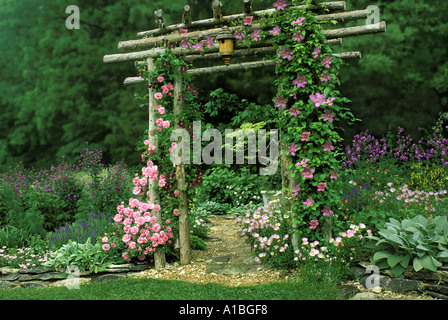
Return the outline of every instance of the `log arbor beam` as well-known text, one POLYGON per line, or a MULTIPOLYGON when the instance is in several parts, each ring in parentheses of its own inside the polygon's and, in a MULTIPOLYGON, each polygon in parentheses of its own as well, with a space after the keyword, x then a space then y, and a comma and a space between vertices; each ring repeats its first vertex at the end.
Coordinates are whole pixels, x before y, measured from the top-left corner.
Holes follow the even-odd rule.
MULTIPOLYGON (((155 29, 147 31, 138 32, 136 36, 140 37, 157 36, 167 34, 178 30, 181 28, 185 28, 196 29, 217 26, 221 24, 229 24, 236 21, 243 19, 247 16, 247 12, 244 13, 225 16, 221 16, 218 20, 215 18, 200 20, 191 22, 188 26, 184 23, 176 24, 168 26, 164 30, 159 29, 155 29)), ((300 9, 307 8, 311 10, 316 12, 321 11, 323 6, 327 8, 331 12, 341 11, 345 11, 346 7, 346 1, 333 1, 331 2, 324 2, 317 5, 312 5, 310 6, 306 5, 296 6, 293 8, 300 9)), ((271 9, 256 11, 250 13, 254 18, 259 17, 263 15, 275 12, 275 8, 271 9)), ((244 4, 245 10, 249 8, 247 4, 244 4)), ((215 16, 215 10, 214 13, 215 16)))

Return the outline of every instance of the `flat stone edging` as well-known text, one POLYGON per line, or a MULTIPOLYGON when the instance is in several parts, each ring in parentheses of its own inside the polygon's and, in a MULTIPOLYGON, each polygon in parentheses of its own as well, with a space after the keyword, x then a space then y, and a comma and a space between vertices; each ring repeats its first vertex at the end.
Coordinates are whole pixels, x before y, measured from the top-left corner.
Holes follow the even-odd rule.
MULTIPOLYGON (((18 269, 6 267, 2 267, 0 270, 0 289, 5 289, 23 287, 21 288, 38 287, 55 287, 68 286, 72 283, 67 281, 68 274, 62 271, 42 269, 18 269)), ((132 263, 112 265, 100 272, 94 273, 87 271, 79 273, 77 283, 84 284, 128 277, 138 277, 141 273, 143 271, 150 268, 149 264, 142 262, 144 263, 132 263)), ((75 278, 71 275, 71 279, 75 278)))
POLYGON ((441 267, 438 271, 434 272, 426 270, 422 270, 418 272, 406 271, 398 277, 395 277, 390 270, 381 271, 376 280, 376 283, 380 285, 369 289, 372 285, 371 280, 372 272, 366 272, 366 270, 368 263, 360 263, 360 266, 354 268, 356 278, 360 279, 360 282, 364 288, 370 290, 370 292, 357 293, 352 299, 358 300, 375 300, 380 299, 378 295, 374 296, 384 291, 388 291, 396 293, 416 292, 425 293, 437 299, 444 300, 448 300, 448 267, 441 267))

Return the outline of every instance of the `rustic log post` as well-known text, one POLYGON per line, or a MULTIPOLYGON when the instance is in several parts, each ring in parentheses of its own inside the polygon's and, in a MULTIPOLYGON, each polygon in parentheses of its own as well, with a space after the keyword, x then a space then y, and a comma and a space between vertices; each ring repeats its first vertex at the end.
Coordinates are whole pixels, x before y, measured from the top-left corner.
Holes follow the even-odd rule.
POLYGON ((190 7, 189 5, 185 5, 183 9, 183 16, 182 21, 184 25, 188 25, 190 22, 190 7))
POLYGON ((163 10, 161 9, 157 9, 159 10, 155 10, 154 15, 155 13, 155 21, 159 28, 160 29, 166 29, 166 24, 164 19, 162 15, 163 15, 163 10))
POLYGON ((243 12, 246 14, 250 14, 252 10, 252 0, 243 0, 244 10, 243 12))
MULTIPOLYGON (((294 251, 299 250, 298 241, 298 229, 296 221, 297 213, 291 210, 291 208, 294 202, 291 197, 291 191, 297 183, 297 179, 293 177, 290 171, 290 167, 292 163, 287 156, 287 147, 283 138, 282 137, 282 132, 280 129, 279 133, 280 155, 280 164, 282 183, 283 194, 282 209, 283 212, 290 212, 292 221, 292 236, 291 238, 294 251)), ((279 46, 277 50, 277 56, 280 56, 280 54, 283 50, 283 46, 279 46)), ((283 75, 279 73, 278 77, 282 77, 283 75)), ((281 112, 279 110, 279 115, 281 112)))
MULTIPOLYGON (((154 95, 154 91, 149 83, 149 123, 148 129, 149 131, 149 144, 156 146, 158 149, 158 142, 151 133, 155 130, 156 126, 156 103, 154 95)), ((155 269, 160 269, 165 268, 166 264, 166 259, 164 250, 157 248, 154 253, 154 257, 155 269)), ((154 182, 149 182, 150 200, 154 205, 160 205, 160 196, 158 188, 158 184, 154 182)), ((152 215, 156 217, 158 223, 162 226, 162 219, 160 211, 158 212, 152 210, 152 215)), ((147 65, 149 70, 154 69, 154 63, 153 59, 149 58, 147 60, 147 65)))
MULTIPOLYGON (((188 213, 188 201, 186 189, 185 172, 184 164, 181 160, 180 163, 176 165, 176 173, 177 189, 179 192, 178 196, 179 208, 179 235, 180 257, 180 262, 182 266, 190 263, 190 253, 191 249, 190 242, 190 233, 188 213)), ((177 98, 182 94, 182 76, 178 75, 174 82, 174 101, 173 112, 175 116, 176 128, 179 128, 178 124, 182 111, 182 100, 177 98)))
POLYGON ((214 0, 213 3, 213 13, 214 19, 221 19, 222 17, 222 4, 220 0, 214 0))

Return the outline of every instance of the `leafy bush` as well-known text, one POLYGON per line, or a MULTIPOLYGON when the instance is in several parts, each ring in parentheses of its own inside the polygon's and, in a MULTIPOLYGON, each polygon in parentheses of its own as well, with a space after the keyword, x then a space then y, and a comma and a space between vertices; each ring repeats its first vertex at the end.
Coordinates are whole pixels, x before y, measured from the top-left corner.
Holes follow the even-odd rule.
POLYGON ((102 155, 101 150, 91 150, 84 148, 80 153, 81 160, 74 164, 70 164, 64 161, 57 166, 52 166, 47 170, 38 170, 25 168, 21 162, 3 174, 0 184, 0 223, 9 224, 21 229, 28 230, 29 233, 42 235, 46 232, 55 230, 78 219, 88 219, 89 214, 93 211, 100 212, 112 212, 121 201, 132 194, 131 181, 126 165, 122 163, 108 166, 101 163, 102 155))
POLYGON ((0 244, 7 247, 12 248, 18 248, 25 247, 28 242, 29 235, 28 231, 21 229, 11 225, 7 225, 0 228, 0 244))
POLYGON ((207 247, 207 245, 202 238, 193 234, 191 235, 190 236, 190 245, 192 250, 205 250, 207 247))
POLYGON ((207 201, 213 201, 222 204, 227 203, 234 206, 256 202, 261 199, 260 190, 270 188, 270 186, 264 187, 272 177, 268 176, 261 176, 256 172, 252 172, 251 168, 247 166, 230 168, 230 166, 222 165, 207 170, 203 178, 203 183, 198 191, 196 201, 199 205, 207 201))
POLYGON ((410 174, 408 180, 409 180, 408 184, 415 189, 420 190, 437 192, 441 190, 448 190, 448 167, 438 165, 434 164, 425 164, 421 162, 413 163, 410 168, 410 174))
POLYGON ((224 205, 223 207, 223 204, 218 203, 214 201, 206 201, 206 202, 199 204, 199 208, 206 211, 208 215, 219 215, 226 214, 226 210, 224 205))
POLYGON ((380 237, 374 236, 369 237, 373 242, 368 245, 375 251, 372 262, 381 269, 391 269, 392 273, 396 276, 400 275, 409 268, 418 271, 425 269, 432 271, 437 271, 437 268, 448 262, 448 224, 446 216, 438 216, 432 219, 420 215, 410 219, 404 219, 401 223, 395 219, 390 219, 378 233, 380 237))
POLYGON ((81 244, 74 241, 70 241, 59 249, 49 254, 48 261, 41 264, 48 269, 57 270, 63 269, 64 270, 69 266, 73 265, 78 267, 82 271, 88 270, 94 273, 97 273, 103 270, 116 261, 120 257, 115 257, 103 250, 100 243, 92 244, 92 243, 89 237, 85 243, 81 244))

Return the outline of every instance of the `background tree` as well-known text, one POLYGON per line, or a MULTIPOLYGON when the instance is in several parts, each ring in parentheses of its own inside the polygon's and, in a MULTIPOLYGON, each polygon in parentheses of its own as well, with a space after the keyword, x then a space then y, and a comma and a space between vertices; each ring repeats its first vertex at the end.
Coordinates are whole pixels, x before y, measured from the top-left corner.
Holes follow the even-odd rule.
MULTIPOLYGON (((168 5, 164 0, 145 1, 133 0, 75 0, 1 0, 0 5, 0 40, 2 51, 0 58, 0 126, 0 168, 4 169, 18 161, 23 161, 26 166, 47 167, 49 163, 57 163, 63 155, 70 161, 76 159, 85 141, 104 150, 104 162, 126 161, 130 165, 138 163, 140 157, 134 147, 147 127, 147 108, 138 108, 142 101, 134 101, 134 94, 146 94, 145 86, 126 88, 121 84, 124 78, 136 72, 132 64, 104 65, 101 57, 116 50, 117 41, 136 38, 136 32, 156 28, 153 11, 162 7, 167 24, 178 23, 181 19, 182 6, 189 4, 192 9, 192 20, 211 17, 211 0, 171 0, 168 5), (69 15, 64 12, 68 5, 78 5, 81 16, 79 30, 67 30, 65 21, 69 15)), ((376 135, 383 135, 389 127, 394 128, 399 125, 416 134, 418 127, 427 127, 434 123, 438 113, 448 107, 448 69, 446 44, 448 35, 448 3, 444 0, 423 1, 393 0, 347 0, 348 10, 365 8, 372 3, 380 7, 381 20, 387 21, 388 31, 380 35, 344 39, 342 51, 361 50, 364 58, 349 63, 341 70, 342 94, 352 100, 352 109, 355 115, 364 121, 357 126, 346 130, 346 142, 354 133, 367 128, 376 135)), ((220 87, 245 99, 261 104, 272 104, 273 70, 254 70, 197 79, 194 84, 201 89, 201 96, 207 96, 209 91, 220 87)), ((224 14, 241 13, 243 3, 238 0, 222 0, 224 14)), ((269 8, 273 0, 253 0, 253 10, 269 8)))

